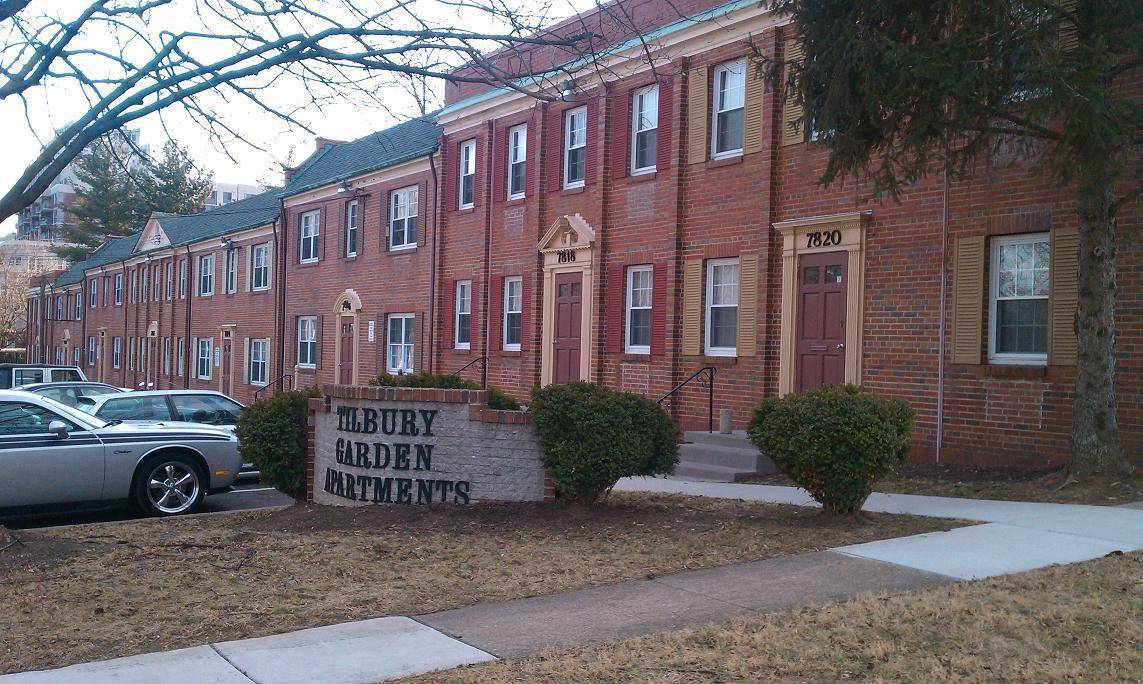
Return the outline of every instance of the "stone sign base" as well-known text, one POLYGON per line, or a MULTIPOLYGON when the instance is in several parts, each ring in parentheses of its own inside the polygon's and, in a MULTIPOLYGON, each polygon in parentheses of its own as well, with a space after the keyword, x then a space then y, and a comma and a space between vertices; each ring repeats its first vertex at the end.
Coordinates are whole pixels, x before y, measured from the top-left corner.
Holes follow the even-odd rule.
POLYGON ((542 465, 537 437, 525 411, 500 411, 487 408, 487 391, 326 385, 322 397, 309 400, 308 500, 327 505, 414 504, 443 503, 464 504, 476 501, 553 501, 555 493, 542 465))

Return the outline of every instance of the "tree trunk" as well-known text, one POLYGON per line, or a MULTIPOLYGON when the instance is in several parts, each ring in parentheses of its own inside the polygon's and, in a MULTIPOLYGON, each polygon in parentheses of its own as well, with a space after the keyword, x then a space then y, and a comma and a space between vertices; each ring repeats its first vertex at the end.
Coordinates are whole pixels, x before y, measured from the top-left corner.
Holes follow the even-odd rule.
POLYGON ((1115 350, 1116 334, 1115 310, 1116 288, 1114 193, 1113 161, 1106 157, 1082 160, 1078 168, 1077 208, 1079 223, 1078 248, 1078 299, 1075 326, 1078 350, 1073 416, 1070 440, 1073 473, 1080 475, 1096 472, 1126 472, 1132 468, 1120 442, 1115 384, 1116 368, 1115 350))

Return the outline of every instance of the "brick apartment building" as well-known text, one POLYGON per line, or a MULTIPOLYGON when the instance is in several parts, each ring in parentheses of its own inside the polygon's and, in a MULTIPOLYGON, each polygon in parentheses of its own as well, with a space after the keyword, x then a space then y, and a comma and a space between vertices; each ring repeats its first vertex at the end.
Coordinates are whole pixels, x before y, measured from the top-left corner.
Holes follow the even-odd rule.
MULTIPOLYGON (((1076 220, 1072 195, 1028 163, 998 163, 961 182, 934 176, 909 187, 899 203, 866 201, 870 189, 856 182, 817 187, 828 153, 791 124, 801 115, 759 76, 751 52, 797 56, 788 26, 756 2, 630 2, 622 23, 601 9, 572 20, 577 31, 586 26, 611 44, 592 65, 555 48, 537 48, 526 57, 536 68, 565 67, 554 101, 470 83, 449 84, 442 111, 347 143, 323 140, 280 190, 251 199, 246 219, 236 203, 197 217, 155 217, 139 235, 111 242, 33 298, 42 358, 80 359, 100 377, 122 384, 219 388, 247 401, 260 384, 360 383, 381 371, 457 372, 478 380, 486 363, 488 383, 524 398, 534 386, 580 378, 658 398, 703 367, 716 367, 715 408, 731 408, 734 425, 742 428, 760 398, 845 381, 908 400, 917 411, 914 457, 934 459, 940 431, 942 461, 982 464, 1049 465, 1066 461, 1075 369, 1076 220), (166 274, 167 264, 189 278, 186 296, 128 299, 136 274, 166 274), (263 244, 273 257, 264 286, 251 287, 251 250, 263 244), (120 362, 108 363, 109 335, 146 352, 120 362), (107 305, 109 273, 124 277, 123 304, 107 305), (100 301, 77 321, 76 293, 100 301), (198 296, 209 276, 212 294, 198 296)), ((1120 423, 1128 448, 1143 447, 1143 274, 1139 243, 1122 240, 1119 249, 1118 370, 1120 423)), ((706 426, 706 390, 688 384, 671 409, 686 427, 706 426)))

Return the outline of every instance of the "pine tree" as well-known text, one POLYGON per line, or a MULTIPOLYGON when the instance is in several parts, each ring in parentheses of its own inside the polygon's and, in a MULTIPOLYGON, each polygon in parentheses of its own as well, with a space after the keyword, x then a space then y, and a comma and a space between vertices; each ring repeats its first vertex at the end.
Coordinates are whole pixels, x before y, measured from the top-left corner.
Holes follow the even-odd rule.
POLYGON ((163 148, 162 156, 159 161, 149 168, 149 173, 143 178, 143 198, 152 212, 177 213, 185 214, 203 211, 206 199, 213 188, 212 175, 198 170, 186 151, 173 141, 169 141, 163 148))

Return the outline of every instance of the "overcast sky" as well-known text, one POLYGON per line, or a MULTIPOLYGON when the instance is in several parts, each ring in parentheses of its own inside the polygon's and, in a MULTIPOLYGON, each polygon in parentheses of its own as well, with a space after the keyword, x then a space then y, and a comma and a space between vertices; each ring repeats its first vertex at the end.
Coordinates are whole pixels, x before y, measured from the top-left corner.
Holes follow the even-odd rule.
MULTIPOLYGON (((131 126, 141 130, 141 141, 151 147, 152 153, 158 152, 169 137, 188 148, 195 162, 213 173, 215 181, 233 183, 280 183, 279 164, 292 158, 294 164, 304 159, 313 149, 313 134, 290 125, 240 97, 214 97, 210 101, 225 123, 240 132, 262 150, 234 140, 222 144, 212 138, 177 105, 131 126)), ((86 108, 83 100, 68 88, 34 90, 27 101, 27 109, 15 97, 0 102, 0 120, 5 142, 0 160, 0 185, 7 190, 42 147, 41 139, 55 129, 77 118, 86 108)), ((322 137, 350 140, 418 114, 412 96, 396 85, 377 88, 379 103, 372 103, 361 97, 340 97, 293 113, 296 118, 322 137)), ((568 16, 577 8, 591 7, 593 0, 555 0, 551 5, 543 0, 522 0, 550 17, 568 16)), ((165 25, 188 24, 194 0, 176 0, 163 16, 151 17, 150 28, 160 21, 165 25)), ((280 107, 305 100, 298 84, 280 82, 264 95, 280 107)), ((465 17, 439 15, 439 26, 466 26, 465 17)), ((80 0, 55 0, 55 5, 73 11, 82 4, 80 0)), ((15 216, 0 224, 0 235, 14 232, 16 221, 15 216)), ((94 46, 114 49, 109 35, 104 43, 92 38, 94 46)), ((443 92, 443 83, 431 84, 438 94, 443 92)), ((363 6, 378 0, 357 0, 363 6)), ((458 12, 438 7, 437 12, 458 12)))

